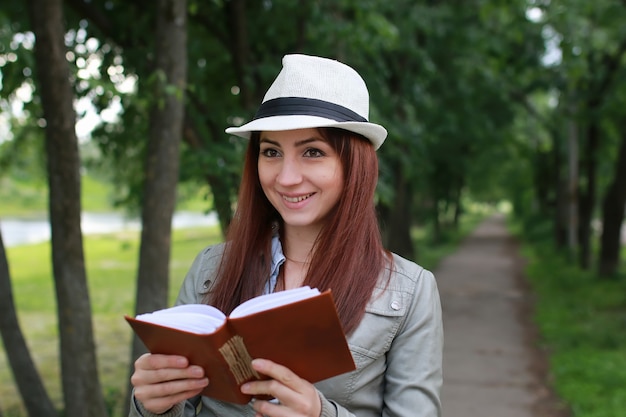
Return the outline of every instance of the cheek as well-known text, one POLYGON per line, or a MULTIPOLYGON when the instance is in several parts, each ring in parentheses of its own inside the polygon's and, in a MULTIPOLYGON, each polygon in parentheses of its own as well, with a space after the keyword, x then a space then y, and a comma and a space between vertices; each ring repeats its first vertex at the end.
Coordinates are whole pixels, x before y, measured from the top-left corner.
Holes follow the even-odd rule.
POLYGON ((269 171, 265 168, 259 166, 258 171, 258 176, 261 187, 265 190, 266 187, 270 184, 271 180, 271 175, 269 171))
POLYGON ((324 179, 326 187, 332 193, 333 199, 338 200, 344 189, 344 183, 343 176, 340 174, 336 175, 330 175, 324 179))

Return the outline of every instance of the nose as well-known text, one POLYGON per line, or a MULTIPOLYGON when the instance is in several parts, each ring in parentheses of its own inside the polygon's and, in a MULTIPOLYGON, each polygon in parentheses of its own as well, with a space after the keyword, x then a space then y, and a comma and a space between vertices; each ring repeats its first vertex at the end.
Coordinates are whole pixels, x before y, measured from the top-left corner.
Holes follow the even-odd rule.
POLYGON ((284 157, 280 166, 280 169, 277 175, 276 180, 277 183, 283 186, 290 186, 298 184, 302 181, 302 167, 295 158, 284 157))

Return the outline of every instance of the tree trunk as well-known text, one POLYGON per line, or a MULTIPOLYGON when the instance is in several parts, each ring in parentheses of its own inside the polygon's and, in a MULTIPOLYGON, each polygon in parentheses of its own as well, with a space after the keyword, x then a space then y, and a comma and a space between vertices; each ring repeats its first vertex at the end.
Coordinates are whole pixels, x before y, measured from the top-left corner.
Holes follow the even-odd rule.
POLYGON ((571 260, 575 259, 575 255, 578 248, 578 226, 579 220, 578 216, 579 212, 578 201, 578 188, 579 176, 578 165, 579 161, 577 125, 573 119, 574 115, 572 112, 568 125, 568 175, 567 188, 568 192, 567 199, 567 220, 567 234, 568 250, 571 260))
MULTIPOLYGON (((580 256, 579 260, 580 266, 584 269, 589 269, 591 260, 591 240, 593 215, 596 202, 596 185, 597 155, 599 144, 599 127, 593 119, 587 131, 586 146, 583 161, 583 166, 585 170, 586 182, 585 190, 581 196, 579 229, 580 231, 580 256)), ((589 111, 596 111, 593 107, 589 111)))
POLYGON ((80 164, 77 139, 74 127, 76 116, 73 107, 74 96, 69 79, 70 74, 64 42, 65 30, 63 22, 62 0, 29 0, 28 5, 32 28, 36 38, 35 51, 39 89, 46 125, 46 146, 49 189, 49 211, 51 227, 52 260, 58 309, 62 381, 66 415, 70 417, 98 417, 107 415, 98 375, 89 297, 84 260, 81 223, 80 164))
POLYGON ((224 237, 232 219, 233 213, 231 195, 232 189, 224 179, 219 176, 207 174, 207 182, 212 190, 214 207, 217 213, 222 234, 224 237))
POLYGON ((443 237, 443 227, 440 212, 440 200, 437 198, 433 198, 433 205, 431 209, 432 221, 433 226, 432 237, 432 241, 436 244, 442 243, 443 237))
POLYGON ((551 154, 535 148, 534 168, 535 166, 534 185, 536 200, 540 214, 543 216, 547 216, 550 211, 551 203, 551 185, 549 180, 552 176, 552 171, 554 168, 551 164, 551 154))
POLYGON ((240 88, 243 107, 247 109, 252 108, 257 105, 250 84, 251 79, 248 76, 248 64, 250 52, 250 48, 248 40, 248 29, 245 0, 232 0, 226 3, 227 13, 231 28, 230 35, 232 43, 230 49, 234 64, 233 68, 240 88))
MULTIPOLYGON (((168 302, 169 278, 169 267, 171 243, 171 224, 176 202, 176 190, 179 173, 179 150, 183 132, 184 110, 184 91, 186 87, 187 65, 187 11, 186 0, 158 0, 157 5, 155 44, 156 71, 160 75, 157 79, 150 117, 150 128, 148 141, 142 209, 142 227, 136 295, 136 314, 152 311, 166 307, 168 302)), ((131 357, 131 363, 145 352, 145 348, 138 338, 134 336, 131 357)))
POLYGON ((555 201, 553 214, 554 224, 553 233, 554 239, 557 249, 562 249, 566 247, 567 241, 567 225, 565 221, 567 218, 567 203, 566 199, 567 193, 567 186, 563 178, 562 172, 562 148, 558 137, 553 136, 552 157, 553 170, 552 172, 553 178, 552 185, 554 188, 554 196, 555 201))
POLYGON ((1 233, 0 231, 0 333, 11 369, 18 389, 29 416, 54 416, 58 415, 51 400, 46 391, 39 374, 31 357, 26 343, 20 328, 15 308, 11 284, 9 267, 1 233))
POLYGON ((459 230, 461 216, 462 216, 464 212, 464 208, 462 202, 462 191, 464 186, 464 182, 463 178, 459 178, 458 185, 454 193, 454 215, 453 222, 454 230, 457 231, 459 230))
POLYGON ((385 222, 387 225, 385 232, 386 247, 391 251, 396 253, 408 259, 415 259, 416 254, 410 234, 411 222, 411 212, 412 190, 407 181, 405 176, 400 172, 396 172, 395 198, 392 205, 386 210, 387 214, 385 222))
POLYGON ((599 274, 605 277, 614 275, 618 271, 621 245, 621 229, 624 217, 626 206, 626 134, 623 135, 620 147, 618 157, 615 168, 613 180, 607 191, 603 203, 602 229, 600 253, 599 266, 599 274))

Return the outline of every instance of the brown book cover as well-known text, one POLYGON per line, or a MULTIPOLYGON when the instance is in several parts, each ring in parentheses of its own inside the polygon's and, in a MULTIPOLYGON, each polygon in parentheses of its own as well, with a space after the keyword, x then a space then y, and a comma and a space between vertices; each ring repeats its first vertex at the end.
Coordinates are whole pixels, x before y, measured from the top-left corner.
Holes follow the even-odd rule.
POLYGON ((240 392, 240 386, 247 381, 264 378, 251 368, 251 359, 264 358, 288 367, 299 376, 313 383, 350 371, 356 368, 339 320, 331 292, 329 290, 308 298, 236 318, 227 317, 222 325, 210 334, 200 334, 139 320, 128 316, 124 317, 151 353, 183 355, 188 358, 191 364, 202 366, 210 383, 202 394, 216 399, 241 404, 247 403, 252 397, 240 392))

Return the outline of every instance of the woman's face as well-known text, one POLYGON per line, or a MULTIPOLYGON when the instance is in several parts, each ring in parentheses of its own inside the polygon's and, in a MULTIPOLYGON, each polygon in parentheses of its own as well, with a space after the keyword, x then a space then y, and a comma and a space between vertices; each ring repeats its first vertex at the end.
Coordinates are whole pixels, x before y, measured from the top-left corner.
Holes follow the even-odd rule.
POLYGON ((324 140, 317 129, 298 129, 300 130, 262 132, 260 136, 260 149, 258 163, 258 172, 261 186, 267 198, 280 214, 286 227, 299 227, 321 229, 329 212, 337 203, 342 193, 344 184, 343 171, 339 157, 331 145, 324 140))

